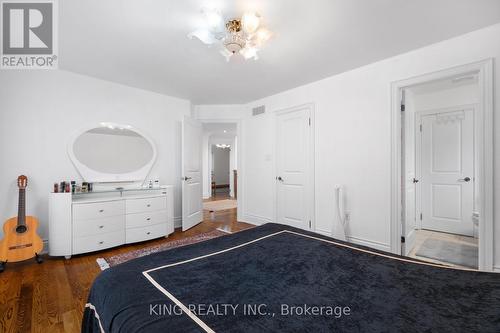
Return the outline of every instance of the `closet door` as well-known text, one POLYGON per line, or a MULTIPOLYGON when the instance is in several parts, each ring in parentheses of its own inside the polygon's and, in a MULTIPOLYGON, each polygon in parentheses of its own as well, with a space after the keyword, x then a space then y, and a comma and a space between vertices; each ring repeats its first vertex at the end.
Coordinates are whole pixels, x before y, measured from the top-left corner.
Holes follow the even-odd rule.
POLYGON ((311 209, 313 197, 312 184, 311 155, 311 127, 310 122, 311 110, 307 107, 303 108, 298 108, 282 113, 278 113, 276 117, 276 165, 277 169, 276 184, 276 213, 277 223, 284 224, 304 229, 311 229, 311 209))

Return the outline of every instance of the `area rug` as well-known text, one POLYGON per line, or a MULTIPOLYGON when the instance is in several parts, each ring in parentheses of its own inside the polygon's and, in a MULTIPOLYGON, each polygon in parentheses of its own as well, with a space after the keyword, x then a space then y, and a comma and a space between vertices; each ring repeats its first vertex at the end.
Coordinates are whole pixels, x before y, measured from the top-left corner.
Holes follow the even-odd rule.
POLYGON ((171 240, 165 239, 164 243, 148 246, 141 249, 130 251, 125 253, 103 258, 97 258, 96 261, 102 271, 109 268, 130 260, 148 255, 154 253, 184 246, 223 236, 228 234, 228 232, 217 229, 212 231, 192 236, 177 240, 171 240))
POLYGON ((416 253, 416 256, 428 258, 466 267, 477 269, 478 267, 478 248, 470 245, 431 238, 425 240, 416 253))
POLYGON ((204 210, 213 211, 218 211, 232 209, 237 208, 237 200, 234 200, 229 199, 225 200, 222 200, 206 202, 203 203, 203 208, 204 210))

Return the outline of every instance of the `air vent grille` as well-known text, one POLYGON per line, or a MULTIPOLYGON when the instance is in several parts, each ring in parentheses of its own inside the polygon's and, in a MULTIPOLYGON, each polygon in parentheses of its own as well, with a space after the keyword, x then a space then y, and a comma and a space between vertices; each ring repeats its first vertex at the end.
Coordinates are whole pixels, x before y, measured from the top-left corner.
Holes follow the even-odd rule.
POLYGON ((259 106, 252 109, 252 115, 255 116, 265 113, 265 105, 261 105, 263 106, 259 106))

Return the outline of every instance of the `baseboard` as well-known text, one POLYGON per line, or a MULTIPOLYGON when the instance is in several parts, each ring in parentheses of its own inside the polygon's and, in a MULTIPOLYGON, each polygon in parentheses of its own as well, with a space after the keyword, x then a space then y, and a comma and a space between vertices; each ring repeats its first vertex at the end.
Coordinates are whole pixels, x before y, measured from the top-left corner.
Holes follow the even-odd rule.
POLYGON ((243 214, 243 218, 239 219, 243 222, 251 224, 258 226, 268 223, 272 223, 273 222, 272 219, 256 215, 245 213, 247 214, 243 214))
MULTIPOLYGON (((383 251, 390 252, 390 245, 379 242, 366 239, 358 237, 351 236, 347 236, 347 241, 355 244, 364 246, 372 248, 383 251)), ((332 236, 330 231, 320 229, 316 229, 316 233, 324 235, 329 237, 333 237, 332 236)))
POLYGON ((49 244, 48 239, 44 239, 43 242, 43 247, 41 255, 42 254, 47 254, 49 251, 49 244))
POLYGON ((500 273, 500 266, 494 266, 493 268, 493 272, 495 272, 500 273))
POLYGON ((178 228, 182 227, 182 216, 177 216, 179 217, 174 217, 174 228, 178 228))

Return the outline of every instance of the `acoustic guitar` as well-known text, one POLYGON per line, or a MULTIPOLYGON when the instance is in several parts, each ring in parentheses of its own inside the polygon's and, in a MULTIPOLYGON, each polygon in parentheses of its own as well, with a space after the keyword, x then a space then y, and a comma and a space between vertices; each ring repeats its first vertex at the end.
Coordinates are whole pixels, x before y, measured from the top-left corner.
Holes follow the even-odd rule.
POLYGON ((0 243, 0 272, 3 271, 7 262, 16 262, 26 260, 35 257, 37 262, 41 264, 42 260, 39 254, 43 248, 43 241, 37 233, 38 221, 35 217, 30 216, 26 216, 26 190, 28 179, 23 175, 18 177, 19 197, 18 212, 18 216, 7 220, 4 224, 3 228, 4 234, 4 238, 0 243))

